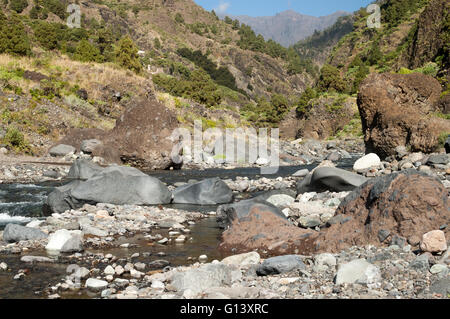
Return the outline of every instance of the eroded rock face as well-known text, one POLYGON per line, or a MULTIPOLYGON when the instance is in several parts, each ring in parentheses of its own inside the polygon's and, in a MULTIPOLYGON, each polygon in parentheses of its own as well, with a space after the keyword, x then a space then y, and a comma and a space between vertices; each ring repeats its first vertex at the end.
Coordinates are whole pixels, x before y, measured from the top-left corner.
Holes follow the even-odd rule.
POLYGON ((336 212, 337 216, 352 217, 347 223, 331 225, 317 241, 320 250, 331 251, 337 251, 355 245, 381 245, 380 241, 388 243, 395 238, 411 239, 415 236, 421 237, 424 233, 437 229, 442 225, 449 222, 450 206, 448 200, 448 192, 439 180, 412 169, 370 180, 348 195, 342 202, 336 212), (386 238, 379 239, 379 233, 389 234, 386 238))
POLYGON ((178 126, 178 122, 175 116, 163 105, 154 99, 146 98, 142 98, 137 100, 133 100, 122 115, 116 122, 116 126, 112 130, 107 132, 97 129, 73 129, 59 142, 71 145, 78 150, 86 147, 86 140, 96 140, 95 147, 90 147, 89 152, 94 156, 98 156, 103 158, 109 163, 126 163, 144 170, 161 169, 166 169, 174 165, 170 156, 174 143, 170 138, 172 133, 178 126))
POLYGON ((363 130, 365 136, 366 152, 374 152, 382 158, 395 154, 395 147, 404 146, 410 147, 412 151, 421 151, 427 153, 434 151, 439 146, 439 135, 443 132, 450 131, 450 122, 430 115, 438 109, 435 108, 440 97, 441 87, 438 81, 429 76, 418 73, 405 75, 384 73, 386 74, 371 74, 361 85, 358 97, 358 106, 361 117, 363 130))

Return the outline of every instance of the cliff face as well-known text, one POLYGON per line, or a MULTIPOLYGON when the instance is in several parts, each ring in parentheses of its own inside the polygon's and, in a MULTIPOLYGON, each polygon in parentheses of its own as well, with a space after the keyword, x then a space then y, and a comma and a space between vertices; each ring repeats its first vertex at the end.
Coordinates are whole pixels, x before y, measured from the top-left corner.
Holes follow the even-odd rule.
POLYGON ((232 18, 237 20, 252 27, 255 32, 262 35, 266 40, 271 39, 287 47, 293 45, 299 41, 304 39, 314 34, 315 31, 321 31, 333 25, 339 17, 351 14, 342 10, 326 16, 318 17, 300 14, 292 10, 288 10, 277 14, 274 16, 259 17, 241 16, 233 16, 232 18))
POLYGON ((410 69, 415 69, 423 66, 424 64, 437 58, 441 58, 445 69, 448 71, 450 64, 449 56, 450 26, 450 2, 443 0, 432 0, 419 17, 414 30, 412 42, 406 52, 404 57, 408 63, 410 69))

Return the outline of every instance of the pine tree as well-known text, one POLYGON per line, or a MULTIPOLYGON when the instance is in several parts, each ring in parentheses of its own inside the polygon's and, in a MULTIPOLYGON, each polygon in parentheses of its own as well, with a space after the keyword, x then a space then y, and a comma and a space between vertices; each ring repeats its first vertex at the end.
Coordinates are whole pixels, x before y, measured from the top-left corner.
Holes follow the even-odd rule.
POLYGON ((100 63, 104 61, 103 57, 100 53, 100 51, 97 47, 93 45, 88 41, 84 39, 79 42, 79 43, 76 48, 74 55, 74 59, 78 60, 82 62, 98 62, 100 63))
POLYGON ((140 62, 138 54, 138 49, 131 38, 127 36, 121 38, 115 47, 114 53, 115 55, 115 62, 122 67, 129 69, 138 74, 142 71, 142 65, 140 62))

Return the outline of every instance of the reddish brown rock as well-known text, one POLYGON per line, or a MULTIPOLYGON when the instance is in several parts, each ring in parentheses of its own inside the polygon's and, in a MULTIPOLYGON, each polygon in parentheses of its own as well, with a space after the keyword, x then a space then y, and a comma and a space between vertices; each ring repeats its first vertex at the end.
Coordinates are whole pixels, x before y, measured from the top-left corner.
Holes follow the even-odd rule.
POLYGON ((315 238, 317 233, 312 231, 299 228, 293 225, 288 221, 270 211, 261 210, 256 207, 250 211, 247 217, 239 219, 235 219, 232 223, 230 228, 223 233, 222 237, 222 241, 219 248, 224 255, 235 254, 256 251, 263 256, 273 256, 291 254, 307 254, 315 251, 315 238))
POLYGON ((104 143, 93 151, 91 155, 103 157, 108 163, 129 164, 143 170, 162 169, 166 169, 173 165, 170 155, 174 144, 168 137, 172 134, 173 130, 178 127, 178 122, 175 116, 163 105, 153 99, 142 98, 136 101, 128 107, 124 113, 116 122, 116 126, 112 130, 107 132, 97 129, 73 129, 57 144, 66 143, 75 147, 79 151, 82 140, 97 139, 104 143))
POLYGON ((438 102, 441 92, 441 87, 438 81, 429 76, 418 73, 405 75, 384 73, 386 74, 371 74, 361 85, 358 97, 358 106, 361 117, 363 130, 365 137, 366 151, 376 153, 382 158, 394 155, 396 146, 409 146, 412 151, 433 152, 439 145, 439 136, 444 132, 450 131, 450 121, 434 116, 434 112, 438 111, 438 102))
POLYGON ((421 250, 427 252, 436 253, 443 252, 447 250, 447 244, 444 231, 438 230, 433 230, 423 235, 422 238, 420 245, 421 250))
POLYGON ((350 220, 343 224, 334 224, 316 241, 320 250, 331 251, 337 251, 352 246, 363 246, 368 244, 381 245, 378 235, 381 231, 389 232, 391 237, 412 238, 439 228, 442 224, 448 224, 450 220, 450 206, 448 200, 448 192, 439 180, 414 170, 408 170, 371 180, 360 187, 345 198, 337 210, 337 215, 350 220))

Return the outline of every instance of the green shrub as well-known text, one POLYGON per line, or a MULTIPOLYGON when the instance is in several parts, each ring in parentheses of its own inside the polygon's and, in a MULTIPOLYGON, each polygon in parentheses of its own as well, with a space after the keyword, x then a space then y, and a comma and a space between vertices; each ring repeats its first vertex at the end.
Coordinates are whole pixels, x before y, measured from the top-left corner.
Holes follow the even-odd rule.
POLYGON ((115 62, 122 67, 133 71, 138 74, 142 71, 142 65, 139 58, 138 54, 138 49, 131 38, 126 36, 119 41, 115 47, 114 53, 115 57, 115 62))
POLYGON ((21 13, 28 5, 28 1, 26 0, 10 0, 9 7, 12 10, 18 13, 21 13))
POLYGON ((335 67, 325 63, 321 70, 320 78, 318 83, 318 87, 322 92, 328 91, 345 92, 346 88, 346 85, 344 81, 341 77, 339 70, 335 67))
POLYGON ((95 46, 88 41, 86 40, 81 40, 77 46, 73 57, 75 59, 82 62, 98 62, 100 63, 104 61, 104 57, 100 54, 100 50, 95 46))
POLYGON ((0 53, 6 53, 22 55, 29 55, 31 52, 31 48, 29 39, 27 34, 21 21, 17 15, 11 15, 8 19, 0 10, 0 53))
POLYGON ((184 19, 182 15, 180 13, 176 13, 175 17, 175 21, 182 24, 184 23, 184 19))
POLYGON ((27 141, 25 139, 24 135, 15 127, 8 127, 7 131, 3 139, 3 144, 12 149, 15 151, 20 152, 31 153, 31 148, 27 141))

